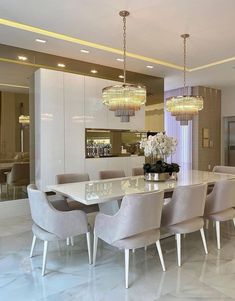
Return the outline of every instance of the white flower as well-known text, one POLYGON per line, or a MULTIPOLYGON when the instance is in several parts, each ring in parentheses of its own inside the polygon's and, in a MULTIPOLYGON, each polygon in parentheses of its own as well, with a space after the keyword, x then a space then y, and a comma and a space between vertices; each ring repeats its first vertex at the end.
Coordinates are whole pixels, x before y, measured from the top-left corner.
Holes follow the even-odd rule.
POLYGON ((174 153, 176 150, 177 143, 177 139, 172 137, 168 137, 168 136, 161 132, 153 136, 151 135, 148 136, 148 139, 142 139, 140 142, 140 149, 144 149, 144 153, 146 157, 160 155, 158 156, 163 156, 167 157, 174 153))

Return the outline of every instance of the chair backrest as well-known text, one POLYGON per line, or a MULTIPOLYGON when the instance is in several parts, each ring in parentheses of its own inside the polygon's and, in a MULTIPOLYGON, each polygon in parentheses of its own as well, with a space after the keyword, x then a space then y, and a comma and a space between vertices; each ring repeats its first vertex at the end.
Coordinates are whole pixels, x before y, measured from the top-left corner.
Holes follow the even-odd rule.
POLYGON ((113 241, 121 239, 145 232, 151 230, 160 228, 162 210, 164 193, 163 191, 156 191, 147 193, 133 194, 124 196, 119 210, 116 215, 117 215, 118 221, 115 229, 113 229, 113 241))
POLYGON ((144 172, 143 168, 133 168, 132 171, 132 175, 135 176, 144 175, 144 172))
POLYGON ((225 210, 230 208, 235 207, 235 180, 223 180, 215 183, 215 185, 212 191, 207 197, 205 208, 205 213, 207 214, 211 214, 225 210))
POLYGON ((207 188, 207 184, 196 184, 198 185, 179 186, 175 188, 173 193, 172 200, 164 206, 163 214, 162 219, 163 223, 161 224, 164 226, 168 226, 172 225, 192 219, 197 217, 201 217, 204 215, 204 211, 206 198, 207 188))
POLYGON ((235 167, 233 166, 214 166, 213 171, 214 172, 220 173, 235 174, 235 167))
POLYGON ((27 186, 30 182, 30 166, 28 162, 24 162, 26 163, 14 163, 12 167, 11 171, 8 178, 8 184, 11 184, 17 186, 27 186))
POLYGON ((62 174, 56 175, 56 183, 59 184, 71 183, 80 182, 89 181, 90 179, 88 174, 86 173, 71 173, 69 174, 62 174))
POLYGON ((34 222, 36 224, 40 227, 45 230, 48 230, 46 216, 47 218, 47 213, 53 209, 52 205, 49 202, 45 193, 37 189, 36 185, 32 184, 29 184, 27 188, 28 195, 30 207, 31 215, 34 222))
POLYGON ((100 171, 99 174, 99 178, 102 179, 100 180, 105 179, 120 178, 125 177, 125 174, 123 170, 107 170, 103 171, 100 171))

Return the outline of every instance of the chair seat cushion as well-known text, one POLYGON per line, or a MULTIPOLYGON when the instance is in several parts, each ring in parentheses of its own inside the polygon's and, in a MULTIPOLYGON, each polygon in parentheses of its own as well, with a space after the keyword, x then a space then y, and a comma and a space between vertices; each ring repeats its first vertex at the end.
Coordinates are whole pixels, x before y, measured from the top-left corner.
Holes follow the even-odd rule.
POLYGON ((139 248, 150 245, 150 244, 154 243, 159 240, 160 236, 160 230, 158 229, 153 229, 155 230, 150 230, 127 238, 116 241, 113 243, 112 244, 112 245, 122 249, 134 249, 139 248))
POLYGON ((61 239, 59 238, 54 234, 46 231, 35 224, 33 224, 32 227, 32 231, 35 236, 40 239, 44 241, 56 241, 61 239))
POLYGON ((235 218, 235 210, 234 208, 231 208, 227 209, 223 211, 211 214, 205 217, 211 220, 218 221, 227 221, 232 219, 235 218))
POLYGON ((172 225, 166 227, 168 230, 174 233, 182 234, 194 232, 199 230, 204 226, 204 222, 203 218, 199 217, 195 218, 182 222, 172 225))

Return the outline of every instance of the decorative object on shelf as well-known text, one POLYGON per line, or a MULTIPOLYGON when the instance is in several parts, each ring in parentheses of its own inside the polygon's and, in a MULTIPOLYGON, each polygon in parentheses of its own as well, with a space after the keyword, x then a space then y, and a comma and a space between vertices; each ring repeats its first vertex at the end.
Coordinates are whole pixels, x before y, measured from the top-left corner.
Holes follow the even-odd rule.
POLYGON ((189 39, 189 34, 182 34, 181 37, 183 38, 184 42, 184 71, 183 69, 184 75, 184 80, 183 95, 179 96, 174 96, 166 100, 166 107, 167 111, 171 112, 171 115, 176 117, 176 121, 180 121, 180 125, 188 125, 188 121, 192 120, 195 114, 196 115, 197 115, 199 111, 203 109, 203 97, 199 96, 195 96, 189 95, 186 92, 186 41, 188 37, 189 39))
POLYGON ((123 19, 123 84, 106 87, 102 90, 103 103, 108 106, 110 111, 114 111, 116 116, 121 118, 121 122, 130 122, 130 116, 134 116, 136 111, 138 111, 142 105, 144 105, 146 101, 146 90, 145 86, 138 84, 138 85, 126 83, 126 18, 130 13, 124 10, 119 12, 119 14, 123 19))
POLYGON ((176 179, 176 173, 179 172, 179 165, 175 163, 167 163, 163 161, 171 155, 176 151, 177 142, 177 138, 170 137, 161 132, 153 136, 151 135, 146 139, 142 139, 140 143, 140 148, 144 149, 144 153, 147 158, 151 158, 149 163, 145 163, 143 167, 146 180, 151 181, 164 181, 170 179, 176 179))

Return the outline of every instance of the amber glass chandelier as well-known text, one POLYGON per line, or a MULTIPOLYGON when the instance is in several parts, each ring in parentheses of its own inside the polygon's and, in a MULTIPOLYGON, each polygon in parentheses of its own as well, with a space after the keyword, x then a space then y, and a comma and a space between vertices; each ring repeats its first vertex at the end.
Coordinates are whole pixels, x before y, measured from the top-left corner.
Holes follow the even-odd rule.
POLYGON ((183 91, 184 95, 180 96, 174 96, 166 100, 166 107, 167 111, 171 112, 171 115, 176 117, 176 121, 180 121, 180 125, 188 125, 188 121, 192 120, 194 116, 198 114, 199 111, 203 109, 203 97, 199 96, 193 96, 187 95, 186 90, 186 39, 189 38, 189 34, 184 34, 180 36, 183 38, 184 42, 184 86, 183 91))
POLYGON ((130 84, 126 83, 126 18, 130 13, 127 11, 120 11, 119 14, 123 19, 123 84, 113 86, 105 87, 102 92, 103 103, 108 106, 109 110, 115 112, 115 116, 120 117, 121 122, 130 122, 130 116, 134 116, 136 111, 140 109, 141 105, 144 105, 146 101, 146 88, 141 85, 130 84))

